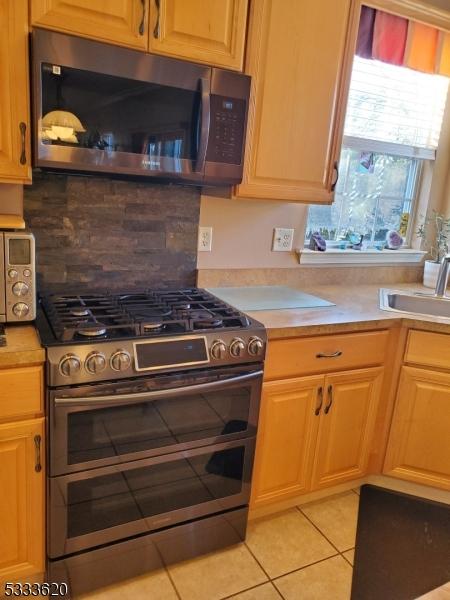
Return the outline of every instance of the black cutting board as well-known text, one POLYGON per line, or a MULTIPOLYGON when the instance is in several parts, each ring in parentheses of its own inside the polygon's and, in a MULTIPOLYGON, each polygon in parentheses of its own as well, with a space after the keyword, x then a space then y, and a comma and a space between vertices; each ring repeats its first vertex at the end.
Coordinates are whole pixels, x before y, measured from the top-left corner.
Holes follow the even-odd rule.
POLYGON ((370 485, 365 485, 361 487, 351 600, 412 600, 450 581, 450 506, 370 485))

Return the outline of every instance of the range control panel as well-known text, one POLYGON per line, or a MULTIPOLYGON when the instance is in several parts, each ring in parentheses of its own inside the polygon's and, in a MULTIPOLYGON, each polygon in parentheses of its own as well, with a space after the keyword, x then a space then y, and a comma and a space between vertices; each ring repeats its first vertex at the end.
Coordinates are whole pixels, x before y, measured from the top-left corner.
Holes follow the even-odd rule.
POLYGON ((209 144, 207 155, 207 161, 241 165, 242 159, 246 106, 246 101, 242 99, 231 98, 215 95, 211 95, 211 118, 209 144))

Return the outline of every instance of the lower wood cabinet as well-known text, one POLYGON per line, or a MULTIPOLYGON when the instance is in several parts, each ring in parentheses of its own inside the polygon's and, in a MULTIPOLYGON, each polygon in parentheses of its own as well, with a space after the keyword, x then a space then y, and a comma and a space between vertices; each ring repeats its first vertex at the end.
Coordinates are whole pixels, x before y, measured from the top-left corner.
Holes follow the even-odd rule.
POLYGON ((0 425, 0 582, 2 591, 5 582, 25 581, 28 577, 44 572, 44 542, 44 472, 42 466, 44 451, 42 444, 44 433, 44 417, 0 425))
POLYGON ((306 377, 264 383, 260 416, 251 505, 255 507, 361 477, 366 473, 383 375, 383 367, 374 367, 335 374, 306 377))
POLYGON ((403 365, 397 395, 397 399, 392 422, 383 473, 411 481, 444 489, 450 491, 450 372, 441 372, 407 366, 403 365))

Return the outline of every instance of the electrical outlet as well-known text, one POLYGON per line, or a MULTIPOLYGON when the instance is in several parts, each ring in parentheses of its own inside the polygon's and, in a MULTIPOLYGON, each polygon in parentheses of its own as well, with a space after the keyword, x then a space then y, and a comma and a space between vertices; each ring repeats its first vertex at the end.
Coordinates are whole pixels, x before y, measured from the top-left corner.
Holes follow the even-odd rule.
POLYGON ((292 251, 294 233, 294 229, 282 228, 274 228, 274 234, 273 238, 272 251, 292 251))
POLYGON ((199 227, 198 246, 198 251, 211 252, 212 246, 212 227, 199 227))

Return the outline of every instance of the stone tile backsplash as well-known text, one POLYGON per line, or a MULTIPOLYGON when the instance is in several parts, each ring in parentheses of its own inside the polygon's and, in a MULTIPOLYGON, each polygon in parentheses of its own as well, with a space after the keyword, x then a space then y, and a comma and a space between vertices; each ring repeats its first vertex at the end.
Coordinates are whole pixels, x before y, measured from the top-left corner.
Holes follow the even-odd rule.
POLYGON ((72 293, 82 290, 134 290, 147 287, 171 288, 195 285, 197 244, 200 203, 199 188, 125 181, 104 178, 63 175, 48 173, 34 173, 32 186, 24 187, 24 217, 28 227, 36 236, 38 292, 72 293))

